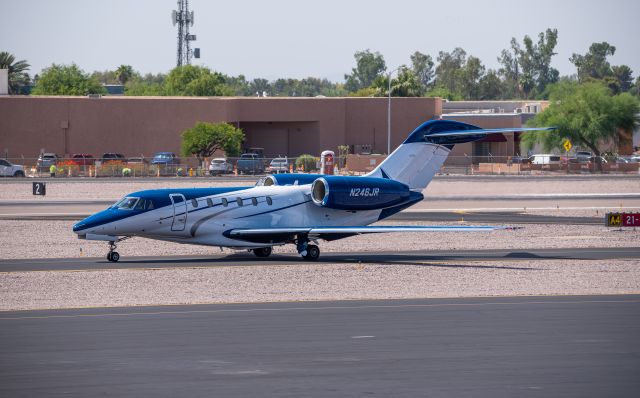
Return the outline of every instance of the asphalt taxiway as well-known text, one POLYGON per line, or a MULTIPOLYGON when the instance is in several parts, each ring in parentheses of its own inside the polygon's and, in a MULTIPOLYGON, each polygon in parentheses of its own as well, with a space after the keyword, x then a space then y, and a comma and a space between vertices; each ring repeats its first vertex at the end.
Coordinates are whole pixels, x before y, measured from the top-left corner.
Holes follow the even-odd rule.
MULTIPOLYGON (((640 247, 622 247, 620 248, 566 248, 544 249, 498 249, 443 251, 372 251, 343 253, 337 252, 325 252, 315 264, 366 263, 412 265, 427 265, 465 262, 472 261, 505 261, 510 262, 539 260, 593 260, 640 259, 640 247)), ((235 254, 217 254, 209 256, 162 256, 150 257, 122 256, 118 263, 112 263, 101 257, 88 258, 84 257, 60 259, 22 259, 0 260, 0 272, 45 271, 64 271, 110 269, 146 269, 181 268, 199 268, 231 266, 297 265, 304 261, 296 254, 274 254, 267 258, 258 258, 248 252, 240 252, 235 254)))
POLYGON ((118 396, 122 397, 303 396, 485 397, 510 396, 527 397, 550 396, 575 397, 637 397, 640 391, 640 295, 617 296, 531 297, 358 301, 115 308, 9 312, 0 313, 0 397, 67 396, 118 396))

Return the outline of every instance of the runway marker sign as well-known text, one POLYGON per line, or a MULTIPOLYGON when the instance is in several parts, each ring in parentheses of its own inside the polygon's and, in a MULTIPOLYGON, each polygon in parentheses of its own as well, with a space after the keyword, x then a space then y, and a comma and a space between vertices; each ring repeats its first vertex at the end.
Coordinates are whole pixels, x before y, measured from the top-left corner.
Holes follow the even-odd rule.
POLYGON ((640 227, 640 213, 606 213, 606 227, 640 227))
POLYGON ((38 195, 45 196, 46 194, 46 184, 43 182, 33 182, 32 187, 32 191, 33 195, 38 195))

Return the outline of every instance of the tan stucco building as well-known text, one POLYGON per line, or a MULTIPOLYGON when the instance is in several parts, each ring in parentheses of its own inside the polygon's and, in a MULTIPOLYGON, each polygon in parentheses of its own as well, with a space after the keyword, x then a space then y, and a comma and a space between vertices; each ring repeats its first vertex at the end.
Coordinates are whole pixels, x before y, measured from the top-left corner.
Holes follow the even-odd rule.
MULTIPOLYGON (((336 151, 339 145, 349 145, 353 152, 387 153, 387 98, 364 98, 192 97, 77 97, 1 96, 0 101, 0 149, 2 157, 33 159, 43 152, 54 152, 62 156, 77 153, 90 153, 97 157, 106 152, 118 152, 128 156, 150 156, 159 151, 180 152, 181 132, 199 121, 232 123, 244 130, 246 136, 245 147, 263 147, 267 157, 282 155, 294 157, 304 153, 318 155, 322 150, 329 149, 336 151)), ((403 141, 412 130, 424 121, 434 118, 454 119, 484 127, 520 127, 533 112, 525 103, 517 102, 485 102, 444 102, 439 98, 392 98, 391 150, 403 141)), ((494 156, 511 156, 519 152, 517 138, 511 133, 492 141, 457 145, 449 162, 456 162, 457 157, 485 156, 488 152, 494 156)))

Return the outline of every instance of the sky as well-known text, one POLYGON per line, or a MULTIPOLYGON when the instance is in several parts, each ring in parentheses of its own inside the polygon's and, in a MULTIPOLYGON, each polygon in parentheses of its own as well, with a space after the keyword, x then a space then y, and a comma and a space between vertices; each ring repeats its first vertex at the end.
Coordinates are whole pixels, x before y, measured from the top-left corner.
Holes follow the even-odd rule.
MULTIPOLYGON (((389 70, 410 62, 409 56, 416 51, 430 54, 435 60, 439 51, 452 51, 456 46, 479 58, 487 68, 499 68, 497 58, 502 49, 508 48, 512 36, 520 42, 526 34, 537 40, 537 35, 549 28, 558 28, 559 38, 552 64, 563 75, 575 74, 575 68, 568 60, 572 53, 586 54, 591 43, 605 41, 617 47, 616 54, 609 59, 612 65, 626 64, 632 68, 635 77, 640 75, 640 0, 581 1, 567 0, 506 1, 492 0, 419 1, 415 0, 327 0, 315 1, 293 0, 189 0, 190 7, 195 13, 195 23, 190 32, 198 36, 194 46, 201 48, 201 58, 192 62, 229 75, 244 75, 249 79, 261 77, 271 80, 282 77, 290 78, 321 77, 340 83, 355 65, 354 52, 363 50, 379 51, 384 57, 389 70)), ((171 23, 171 11, 177 8, 176 0, 0 0, 2 19, 0 26, 0 51, 7 51, 31 64, 30 74, 34 75, 52 64, 76 64, 87 72, 116 69, 120 64, 128 64, 142 73, 167 72, 176 65, 177 28, 171 23)))

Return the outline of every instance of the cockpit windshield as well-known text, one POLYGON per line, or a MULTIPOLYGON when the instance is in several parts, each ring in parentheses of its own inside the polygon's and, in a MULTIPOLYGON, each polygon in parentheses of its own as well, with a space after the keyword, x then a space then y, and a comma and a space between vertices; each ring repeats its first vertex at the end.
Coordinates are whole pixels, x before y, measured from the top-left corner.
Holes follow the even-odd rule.
POLYGON ((139 200, 139 198, 131 197, 125 197, 113 205, 112 208, 115 208, 123 210, 130 210, 134 208, 139 200))

